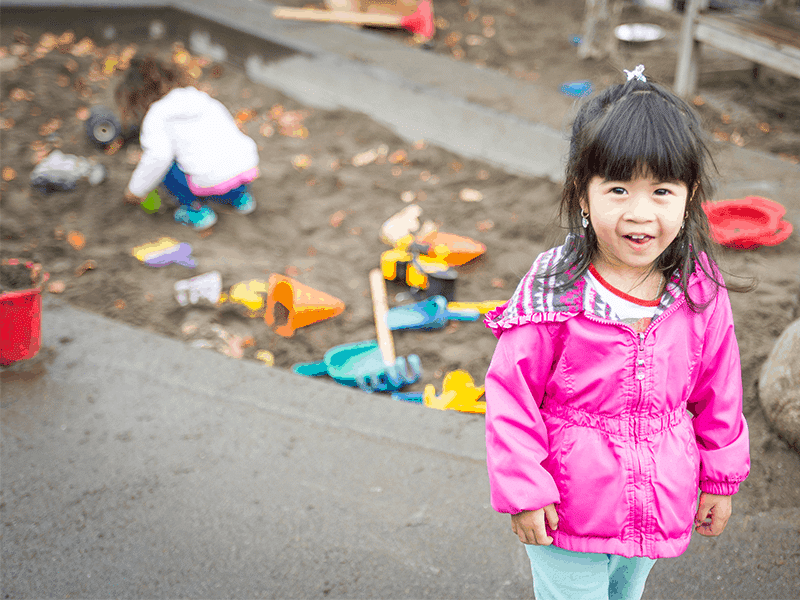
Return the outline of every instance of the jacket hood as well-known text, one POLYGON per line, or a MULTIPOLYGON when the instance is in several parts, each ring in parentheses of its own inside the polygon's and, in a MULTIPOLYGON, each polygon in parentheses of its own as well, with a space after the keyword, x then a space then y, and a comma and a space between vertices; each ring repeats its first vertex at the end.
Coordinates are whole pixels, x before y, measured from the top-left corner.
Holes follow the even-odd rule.
MULTIPOLYGON (((587 312, 605 318, 611 318, 611 310, 607 303, 587 284, 584 275, 570 283, 574 276, 578 253, 575 234, 569 233, 563 245, 549 249, 538 256, 530 269, 520 282, 508 302, 487 313, 484 323, 498 339, 504 330, 528 323, 562 322, 583 312, 587 312)), ((680 277, 677 269, 668 282, 659 307, 659 314, 682 295, 679 284, 680 277)), ((702 272, 698 267, 690 278, 690 286, 702 272)))

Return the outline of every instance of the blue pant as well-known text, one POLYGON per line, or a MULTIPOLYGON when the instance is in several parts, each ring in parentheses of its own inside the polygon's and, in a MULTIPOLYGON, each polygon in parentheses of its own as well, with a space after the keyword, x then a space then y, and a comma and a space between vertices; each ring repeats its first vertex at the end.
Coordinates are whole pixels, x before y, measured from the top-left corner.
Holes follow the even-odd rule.
POLYGON ((644 590, 646 579, 656 560, 642 557, 627 558, 610 554, 577 552, 565 550, 554 546, 543 546, 525 545, 531 563, 534 591, 536 600, 639 600, 644 590))
POLYGON ((189 207, 196 202, 210 200, 225 204, 230 204, 234 201, 239 199, 247 190, 245 184, 237 187, 222 195, 210 196, 203 196, 199 197, 194 194, 189 187, 185 173, 179 168, 176 162, 173 162, 163 181, 164 186, 174 195, 181 205, 189 207))

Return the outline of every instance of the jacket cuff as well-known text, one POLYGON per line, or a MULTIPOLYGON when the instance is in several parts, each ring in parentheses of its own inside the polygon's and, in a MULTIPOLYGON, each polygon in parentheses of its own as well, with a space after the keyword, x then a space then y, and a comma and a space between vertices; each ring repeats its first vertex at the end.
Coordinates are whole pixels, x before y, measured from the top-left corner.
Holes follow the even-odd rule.
POLYGON ((699 486, 701 491, 707 493, 717 495, 733 495, 737 493, 739 488, 739 482, 723 482, 701 481, 699 486))

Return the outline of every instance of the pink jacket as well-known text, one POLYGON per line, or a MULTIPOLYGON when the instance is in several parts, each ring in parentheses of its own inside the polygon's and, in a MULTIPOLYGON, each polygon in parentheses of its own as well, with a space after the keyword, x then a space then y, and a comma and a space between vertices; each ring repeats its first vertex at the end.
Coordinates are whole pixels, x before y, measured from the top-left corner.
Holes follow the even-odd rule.
MULTIPOLYGON (((673 279, 662 298, 663 312, 639 335, 629 326, 606 318, 609 309, 581 278, 566 292, 554 292, 552 281, 532 277, 551 267, 565 251, 566 244, 540 255, 510 301, 487 316, 487 324, 499 339, 486 379, 486 442, 492 504, 496 511, 514 514, 554 503, 559 517, 558 531, 549 531, 555 546, 569 550, 655 558, 679 556, 689 545, 699 490, 722 495, 733 495, 750 472, 748 427, 743 415, 740 361, 729 299, 723 287, 705 311, 693 314, 673 279)), ((692 299, 708 298, 714 284, 698 269, 689 277, 692 299)))

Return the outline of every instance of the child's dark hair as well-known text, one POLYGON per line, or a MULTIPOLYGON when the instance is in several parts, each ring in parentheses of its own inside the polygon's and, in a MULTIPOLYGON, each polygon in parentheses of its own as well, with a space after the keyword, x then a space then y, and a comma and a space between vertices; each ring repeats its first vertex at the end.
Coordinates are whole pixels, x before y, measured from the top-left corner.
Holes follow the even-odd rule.
POLYGON ((150 57, 143 59, 132 59, 123 79, 115 89, 115 100, 121 112, 123 124, 130 125, 135 124, 140 126, 145 115, 152 104, 174 89, 191 85, 191 78, 178 66, 166 65, 156 59, 150 57))
POLYGON ((560 271, 570 270, 570 283, 583 276, 597 251, 597 238, 591 225, 584 230, 581 224, 581 200, 587 198, 589 183, 596 176, 615 181, 629 181, 637 177, 651 176, 660 181, 683 182, 689 191, 684 225, 675 240, 656 260, 655 267, 668 281, 677 269, 680 276, 679 285, 693 311, 698 312, 710 304, 714 297, 698 303, 687 292, 689 277, 697 264, 714 284, 736 291, 748 291, 755 286, 726 285, 717 269, 708 220, 701 205, 710 198, 713 191, 708 169, 716 169, 707 147, 700 117, 691 106, 658 84, 634 78, 626 83, 612 86, 589 100, 580 108, 573 124, 560 214, 573 236, 577 258, 571 265, 563 265, 560 271), (712 273, 698 257, 704 254, 709 257, 712 273))

